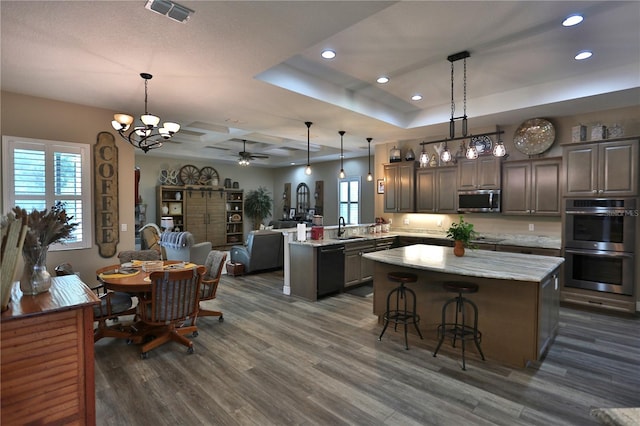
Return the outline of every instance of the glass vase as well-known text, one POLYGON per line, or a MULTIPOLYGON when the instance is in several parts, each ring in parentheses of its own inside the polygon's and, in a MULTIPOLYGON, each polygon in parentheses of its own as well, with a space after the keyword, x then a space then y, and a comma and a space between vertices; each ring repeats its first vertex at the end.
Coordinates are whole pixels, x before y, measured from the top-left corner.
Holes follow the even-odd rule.
POLYGON ((24 267, 22 276, 20 280, 20 289, 24 295, 34 295, 48 291, 51 286, 51 276, 46 267, 46 259, 47 249, 32 249, 29 255, 23 253, 24 263, 24 267))

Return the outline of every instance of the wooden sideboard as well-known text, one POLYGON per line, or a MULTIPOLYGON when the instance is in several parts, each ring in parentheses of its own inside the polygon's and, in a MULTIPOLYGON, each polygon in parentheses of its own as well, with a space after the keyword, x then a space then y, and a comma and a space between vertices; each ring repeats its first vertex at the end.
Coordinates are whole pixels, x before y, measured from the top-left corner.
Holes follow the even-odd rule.
POLYGON ((93 305, 100 302, 95 294, 75 275, 54 278, 50 291, 34 296, 23 296, 18 283, 14 283, 9 309, 0 315, 0 393, 1 397, 0 423, 4 425, 29 424, 66 424, 95 425, 95 385, 94 372, 93 305))

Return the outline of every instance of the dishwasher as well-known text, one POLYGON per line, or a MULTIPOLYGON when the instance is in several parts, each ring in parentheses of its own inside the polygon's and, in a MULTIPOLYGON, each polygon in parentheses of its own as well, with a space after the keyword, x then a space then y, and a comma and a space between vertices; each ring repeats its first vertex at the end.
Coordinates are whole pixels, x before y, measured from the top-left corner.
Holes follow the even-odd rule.
POLYGON ((344 290, 344 280, 345 249, 344 245, 332 245, 318 248, 317 271, 317 296, 319 297, 344 290))

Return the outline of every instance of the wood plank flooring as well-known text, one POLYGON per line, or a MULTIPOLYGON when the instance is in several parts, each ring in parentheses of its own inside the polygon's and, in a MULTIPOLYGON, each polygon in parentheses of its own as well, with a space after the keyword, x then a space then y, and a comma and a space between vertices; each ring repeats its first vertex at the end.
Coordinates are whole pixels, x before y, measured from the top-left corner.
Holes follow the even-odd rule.
POLYGON ((544 361, 524 369, 507 368, 468 354, 467 371, 462 371, 459 351, 446 343, 434 359, 435 337, 410 335, 409 350, 404 349, 402 332, 389 329, 381 343, 377 339, 381 329, 372 313, 372 298, 343 294, 312 303, 282 294, 282 271, 222 279, 217 299, 205 304, 224 312, 225 322, 219 323, 216 318, 201 318, 193 355, 187 355, 185 347, 170 342, 151 352, 147 360, 140 360, 138 347, 121 340, 105 338, 95 344, 97 425, 485 425, 599 425, 589 413, 592 408, 640 407, 640 318, 622 317, 562 307, 560 332, 544 361))

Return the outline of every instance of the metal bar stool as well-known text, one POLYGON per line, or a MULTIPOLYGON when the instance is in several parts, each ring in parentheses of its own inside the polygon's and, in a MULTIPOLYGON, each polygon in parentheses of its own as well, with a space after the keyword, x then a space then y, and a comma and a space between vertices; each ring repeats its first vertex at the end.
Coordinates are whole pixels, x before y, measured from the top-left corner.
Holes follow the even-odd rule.
POLYGON ((457 297, 449 299, 443 306, 442 311, 442 320, 437 330, 439 338, 439 341, 433 356, 436 356, 446 336, 452 336, 454 348, 458 337, 461 341, 462 351, 462 370, 466 370, 465 357, 465 341, 472 339, 481 356, 482 360, 485 359, 480 346, 481 333, 478 329, 478 310, 476 304, 472 301, 462 296, 463 293, 467 294, 476 293, 478 290, 478 285, 473 283, 463 282, 444 282, 443 287, 445 291, 458 293, 457 297), (446 311, 448 306, 455 302, 456 306, 455 323, 446 323, 446 311), (467 304, 472 307, 474 315, 473 326, 467 325, 466 318, 465 307, 467 304), (461 316, 461 322, 459 322, 459 316, 461 316))
POLYGON ((378 339, 380 342, 390 322, 394 322, 394 330, 397 331, 397 324, 404 324, 405 349, 408 351, 407 324, 413 323, 421 339, 424 339, 417 324, 420 320, 419 316, 416 312, 416 297, 415 293, 412 289, 405 287, 405 284, 417 282, 417 275, 411 273, 401 272, 390 272, 386 275, 390 281, 400 283, 400 285, 388 293, 386 304, 386 310, 383 316, 384 326, 378 339), (391 309, 392 299, 395 298, 395 309, 391 309), (411 297, 411 310, 408 306, 409 302, 408 297, 411 297))

